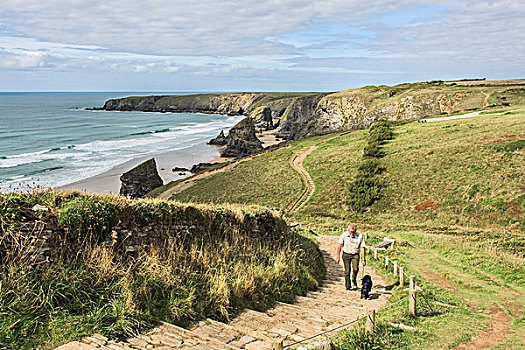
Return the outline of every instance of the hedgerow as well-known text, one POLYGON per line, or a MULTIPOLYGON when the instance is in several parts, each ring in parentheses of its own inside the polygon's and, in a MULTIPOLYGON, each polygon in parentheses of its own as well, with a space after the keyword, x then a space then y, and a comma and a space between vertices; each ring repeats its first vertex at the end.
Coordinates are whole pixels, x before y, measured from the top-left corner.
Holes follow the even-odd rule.
POLYGON ((354 181, 350 184, 349 189, 348 202, 350 207, 357 212, 363 212, 375 202, 381 198, 381 191, 385 184, 379 176, 384 170, 381 164, 380 160, 385 154, 382 148, 382 144, 386 141, 392 139, 394 135, 391 124, 385 120, 379 120, 370 127, 366 145, 363 150, 363 160, 358 167, 358 171, 354 181))

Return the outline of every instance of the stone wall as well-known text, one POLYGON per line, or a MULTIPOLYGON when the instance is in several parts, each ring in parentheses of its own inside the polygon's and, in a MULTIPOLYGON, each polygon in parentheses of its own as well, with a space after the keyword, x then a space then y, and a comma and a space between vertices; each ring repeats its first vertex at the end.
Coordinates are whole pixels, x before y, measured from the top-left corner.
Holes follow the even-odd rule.
POLYGON ((10 255, 23 254, 29 261, 40 262, 50 261, 56 251, 71 253, 84 249, 89 242, 111 248, 125 255, 135 255, 152 247, 166 247, 172 244, 183 245, 198 239, 209 241, 217 239, 235 239, 235 235, 249 236, 254 239, 280 237, 288 232, 288 228, 284 220, 277 214, 268 210, 257 209, 253 211, 242 209, 232 209, 208 206, 196 206, 172 203, 168 204, 169 211, 159 210, 166 207, 166 202, 136 201, 143 203, 150 203, 147 214, 142 215, 141 208, 133 205, 134 201, 121 198, 120 201, 130 205, 120 207, 114 225, 105 229, 103 233, 83 232, 75 233, 69 228, 60 224, 56 213, 60 211, 42 206, 38 208, 19 208, 24 214, 19 222, 4 229, 0 243, 0 260, 10 255), (160 206, 158 212, 151 212, 152 208, 156 210, 156 205, 160 206))

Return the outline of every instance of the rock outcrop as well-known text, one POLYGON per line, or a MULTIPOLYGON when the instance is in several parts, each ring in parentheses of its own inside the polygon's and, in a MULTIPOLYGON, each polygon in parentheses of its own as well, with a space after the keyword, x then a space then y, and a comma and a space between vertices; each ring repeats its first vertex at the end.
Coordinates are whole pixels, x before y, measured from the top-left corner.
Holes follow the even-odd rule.
POLYGON ((227 138, 226 148, 221 152, 221 156, 226 157, 243 157, 254 153, 260 149, 262 149, 262 142, 257 138, 253 121, 249 116, 235 125, 229 132, 227 138))
POLYGON ((206 170, 212 167, 216 167, 222 164, 226 164, 224 163, 215 162, 211 163, 199 163, 192 166, 189 171, 192 173, 198 173, 206 170))
POLYGON ((213 145, 223 146, 227 144, 227 138, 224 134, 224 132, 222 129, 221 131, 217 137, 212 139, 208 142, 208 144, 213 145))
MULTIPOLYGON (((284 113, 277 136, 284 139, 288 139, 292 140, 301 138, 307 136, 313 132, 320 134, 321 132, 317 127, 313 130, 307 126, 315 122, 312 117, 316 115, 317 105, 324 95, 312 95, 310 96, 300 97, 293 101, 288 107, 284 113)), ((337 127, 330 126, 332 127, 326 129, 327 131, 337 129, 337 127)))
POLYGON ((163 96, 131 97, 108 100, 102 108, 104 110, 120 110, 124 111, 135 110, 149 112, 172 112, 176 113, 187 112, 194 113, 198 112, 212 114, 240 115, 247 114, 247 110, 258 100, 265 95, 257 93, 240 93, 238 94, 209 94, 187 95, 163 96))
POLYGON ((257 108, 250 113, 250 117, 253 119, 256 131, 265 131, 274 129, 272 114, 272 110, 267 106, 262 106, 257 108))
POLYGON ((214 113, 251 116, 258 131, 277 129, 277 134, 285 139, 299 139, 305 137, 344 130, 369 127, 378 118, 385 118, 393 122, 398 122, 424 118, 429 116, 470 111, 486 107, 487 93, 495 101, 505 101, 493 106, 519 103, 520 93, 525 85, 524 80, 508 81, 514 88, 509 90, 510 85, 492 84, 488 81, 480 85, 461 85, 457 82, 450 84, 428 82, 424 83, 400 84, 392 87, 386 86, 371 86, 332 93, 245 93, 131 97, 107 101, 102 110, 135 110, 157 112, 191 112, 214 113))
POLYGON ((154 158, 151 158, 125 173, 120 177, 121 183, 120 194, 126 196, 133 198, 138 198, 142 197, 152 190, 163 185, 163 182, 158 173, 156 163, 154 158))

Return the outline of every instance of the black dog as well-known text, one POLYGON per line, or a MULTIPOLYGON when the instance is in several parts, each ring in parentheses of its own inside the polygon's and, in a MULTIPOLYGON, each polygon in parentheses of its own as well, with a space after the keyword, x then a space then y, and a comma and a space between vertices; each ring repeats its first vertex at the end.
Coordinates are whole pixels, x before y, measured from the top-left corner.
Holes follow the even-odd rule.
POLYGON ((361 299, 368 299, 372 288, 372 280, 370 276, 371 275, 365 275, 362 279, 361 299))

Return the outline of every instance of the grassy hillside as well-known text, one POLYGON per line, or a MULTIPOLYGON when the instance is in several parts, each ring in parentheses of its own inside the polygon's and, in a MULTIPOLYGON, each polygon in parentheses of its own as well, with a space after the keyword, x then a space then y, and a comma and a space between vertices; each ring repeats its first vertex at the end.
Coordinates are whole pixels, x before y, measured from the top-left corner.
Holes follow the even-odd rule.
MULTIPOLYGON (((525 229, 524 213, 525 193, 523 188, 525 163, 523 143, 525 138, 525 112, 515 111, 496 116, 482 115, 474 118, 424 123, 413 122, 396 126, 396 137, 384 146, 386 154, 382 161, 387 172, 382 176, 387 184, 383 199, 363 214, 353 213, 348 206, 348 185, 355 175, 367 135, 367 130, 354 132, 318 145, 317 149, 304 161, 316 185, 316 191, 311 200, 296 213, 289 214, 305 222, 320 223, 335 220, 346 221, 350 215, 362 222, 393 225, 402 224, 410 225, 449 226, 495 229, 525 229)), ((198 202, 211 202, 256 203, 284 209, 300 195, 301 180, 289 165, 289 160, 294 152, 307 147, 328 136, 294 142, 290 148, 262 155, 231 170, 198 181, 196 185, 174 196, 174 199, 198 202)))
POLYGON ((205 203, 222 203, 255 204, 277 209, 285 209, 297 199, 298 194, 304 189, 304 185, 299 174, 293 170, 288 161, 297 150, 303 149, 329 136, 320 136, 297 142, 292 142, 289 147, 282 148, 276 151, 255 156, 252 160, 241 163, 231 170, 217 173, 209 177, 198 180, 198 184, 172 196, 170 199, 186 202, 205 203))
MULTIPOLYGON (((522 213, 525 200, 523 189, 525 162, 522 143, 525 138, 525 113, 512 113, 498 116, 486 115, 474 118, 428 123, 413 123, 397 126, 397 137, 385 146, 386 155, 383 161, 387 171, 385 178, 387 185, 384 198, 367 213, 359 216, 360 220, 375 223, 426 225, 436 226, 447 225, 492 228, 525 228, 524 218, 522 213)), ((349 214, 346 205, 346 186, 352 177, 367 135, 364 131, 351 134, 329 142, 307 159, 305 163, 314 178, 319 189, 315 196, 299 215, 304 219, 318 221, 325 215, 342 219, 349 214)))
POLYGON ((186 325, 207 317, 223 320, 230 318, 245 307, 262 310, 270 306, 275 301, 292 301, 294 296, 316 288, 324 273, 323 261, 317 247, 311 240, 287 229, 281 218, 274 213, 257 207, 188 205, 173 202, 153 201, 135 201, 118 197, 45 192, 25 195, 0 195, 0 348, 13 349, 51 348, 86 335, 100 333, 113 338, 135 335, 155 325, 161 320, 186 325), (36 259, 34 246, 47 239, 50 249, 45 252, 45 259, 36 259), (131 253, 121 247, 131 240, 142 242, 148 247, 131 253), (141 241, 141 235, 161 225, 168 226, 148 241, 141 241), (132 229, 124 230, 117 228, 123 225, 132 229))
MULTIPOLYGON (((384 170, 380 176, 383 181, 382 198, 364 212, 354 212, 349 204, 349 188, 363 159, 363 148, 367 144, 368 130, 360 130, 320 143, 333 135, 295 141, 289 149, 256 157, 235 170, 205 179, 174 197, 199 202, 219 202, 259 203, 284 209, 302 194, 296 181, 290 181, 290 177, 280 177, 277 187, 275 174, 290 174, 289 161, 292 154, 316 143, 317 147, 303 163, 317 186, 313 197, 296 212, 286 213, 289 220, 296 220, 325 234, 330 229, 342 227, 349 222, 356 222, 360 230, 368 233, 370 243, 379 242, 385 235, 396 239, 397 248, 389 253, 391 260, 397 260, 409 274, 414 274, 425 290, 419 316, 414 318, 407 314, 406 305, 389 309, 378 316, 379 333, 373 337, 351 331, 342 332, 334 340, 345 349, 351 349, 353 344, 364 344, 395 349, 400 348, 447 349, 475 337, 503 349, 517 349, 525 347, 524 300, 525 286, 523 282, 525 247, 525 110, 519 107, 496 108, 500 115, 481 114, 477 117, 424 123, 412 122, 394 125, 395 137, 383 145, 384 157, 379 161, 384 170), (392 327, 388 322, 401 323, 414 327, 418 331, 404 331, 392 327), (218 197, 209 191, 213 188, 222 188, 218 197)), ((391 284, 394 301, 406 296, 407 291, 397 285, 397 280, 386 272, 391 284)), ((384 263, 372 261, 370 256, 368 262, 381 269, 384 263)))

